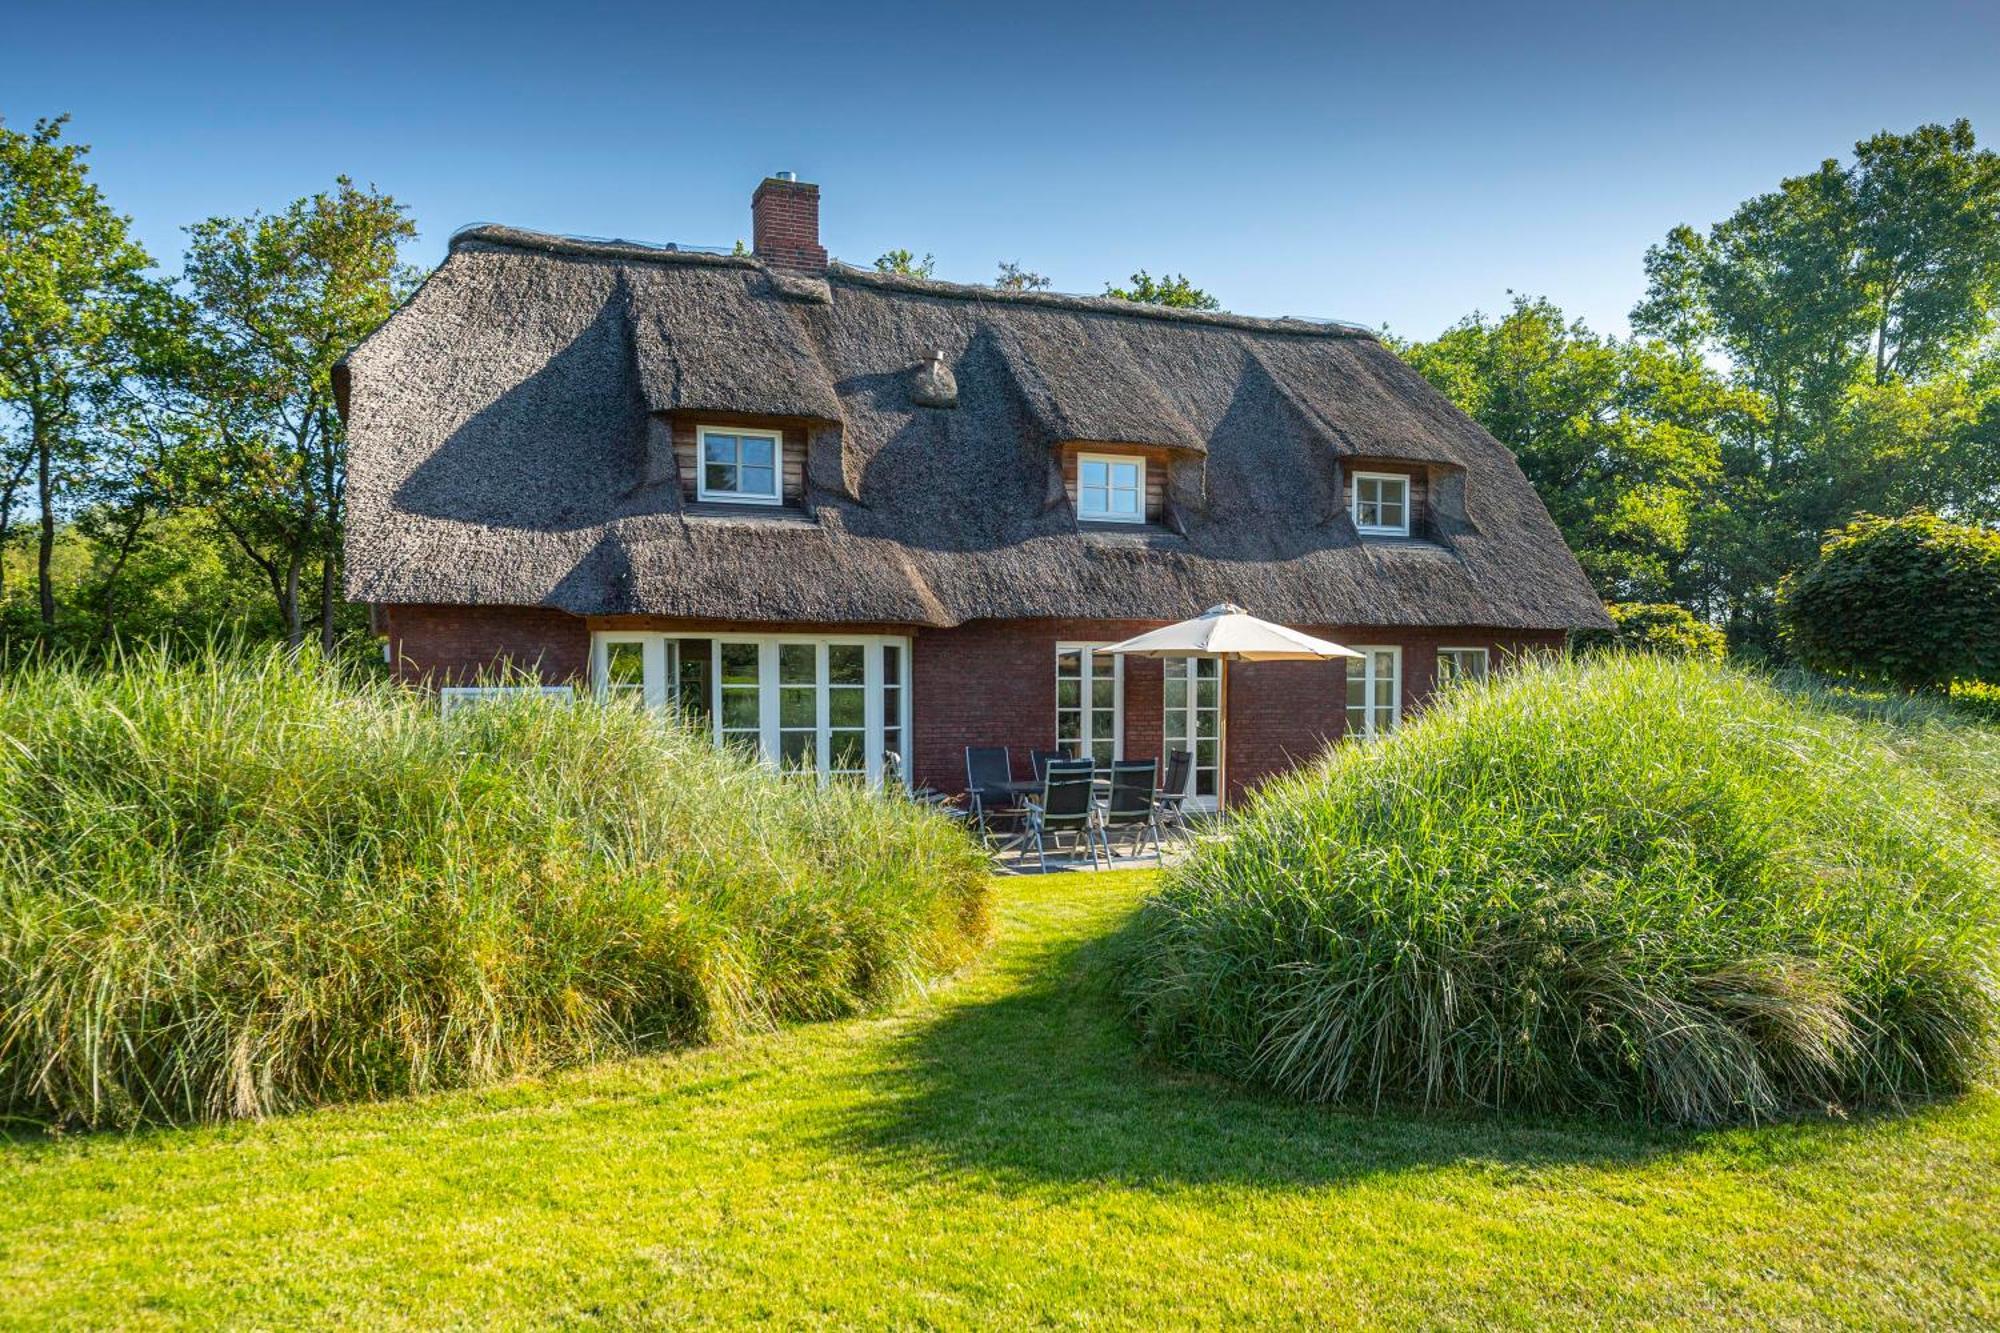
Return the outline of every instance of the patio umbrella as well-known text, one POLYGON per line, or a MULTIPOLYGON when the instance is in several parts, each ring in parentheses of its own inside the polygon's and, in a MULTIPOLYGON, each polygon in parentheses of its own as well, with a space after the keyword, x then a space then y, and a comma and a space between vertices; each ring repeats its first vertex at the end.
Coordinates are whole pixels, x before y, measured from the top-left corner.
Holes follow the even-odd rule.
POLYGON ((1362 657, 1352 649, 1255 617, 1231 603, 1215 606, 1196 617, 1142 634, 1095 652, 1116 655, 1131 655, 1166 658, 1199 657, 1245 661, 1296 661, 1362 657))

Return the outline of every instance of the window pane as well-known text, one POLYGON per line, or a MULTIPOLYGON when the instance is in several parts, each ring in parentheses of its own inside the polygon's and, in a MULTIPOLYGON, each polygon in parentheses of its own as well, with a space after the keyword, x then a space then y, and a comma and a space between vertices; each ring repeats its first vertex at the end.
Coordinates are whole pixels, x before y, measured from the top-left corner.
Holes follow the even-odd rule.
POLYGON ((756 730, 759 726, 760 707, 758 690, 743 688, 724 688, 721 695, 721 724, 724 729, 756 730))
POLYGON ((1080 741, 1082 733, 1081 714, 1073 711, 1065 711, 1058 714, 1057 725, 1057 734, 1059 742, 1072 743, 1080 741))
POLYGON ((712 464, 717 463, 732 466, 737 462, 737 442, 736 437, 724 434, 707 433, 704 437, 705 443, 705 460, 712 464))
POLYGON ((1108 767, 1114 760, 1113 741, 1108 738, 1093 739, 1090 749, 1090 758, 1098 767, 1108 767))
POLYGON ((706 467, 705 488, 712 493, 734 493, 738 488, 734 464, 711 462, 706 467))
POLYGON ((719 647, 721 681, 725 684, 756 684, 759 677, 759 645, 744 643, 727 643, 719 647))
POLYGON ((1164 684, 1164 696, 1168 709, 1177 711, 1185 708, 1187 694, 1187 681, 1184 671, 1177 668, 1177 662, 1169 661, 1164 684))
POLYGON ((614 689, 621 687, 637 687, 643 685, 643 646, 636 642, 615 642, 606 645, 606 684, 614 689))
POLYGON ((900 728, 895 726, 889 726, 884 728, 884 743, 885 751, 901 756, 904 754, 900 728))
POLYGON ((1057 655, 1057 671, 1059 677, 1075 677, 1081 674, 1081 656, 1078 650, 1060 650, 1057 655))
POLYGON ((813 687, 786 687, 780 690, 779 718, 781 727, 790 728, 814 728, 817 724, 817 693, 813 687))
POLYGON ((1079 482, 1080 486, 1101 491, 1109 485, 1106 464, 1100 461, 1085 461, 1079 467, 1079 482))
POLYGON ((901 658, 901 645, 890 644, 883 647, 883 679, 885 686, 897 686, 900 682, 901 658))
POLYGON ((1057 705, 1059 709, 1072 710, 1081 706, 1081 683, 1073 679, 1060 679, 1057 686, 1057 705))
POLYGON ((1112 492, 1109 512, 1123 516, 1132 516, 1138 513, 1138 495, 1136 491, 1121 491, 1112 492))
POLYGON ((1116 681, 1108 665, 1099 663, 1091 681, 1092 703, 1094 707, 1107 709, 1114 706, 1116 681))
POLYGON ((787 768, 811 769, 817 767, 817 735, 812 731, 782 733, 780 740, 780 764, 787 768))
POLYGON ((839 772, 858 772, 865 769, 865 733, 857 729, 831 732, 830 739, 829 769, 839 772))
POLYGON ((816 683, 816 650, 813 644, 781 644, 779 648, 779 678, 782 683, 789 684, 810 685, 816 683))
POLYGON ((1134 463, 1118 463, 1111 466, 1112 483, 1115 487, 1123 489, 1136 489, 1139 485, 1139 467, 1134 463))
POLYGON ((835 644, 828 648, 829 677, 830 683, 860 685, 864 682, 865 647, 858 645, 835 644))
POLYGON ((753 437, 743 437, 741 441, 741 461, 744 467, 770 470, 773 466, 773 442, 767 438, 753 437))
POLYGON ((744 466, 738 488, 743 495, 764 496, 773 496, 777 494, 773 469, 744 466))
POLYGON ((865 691, 857 688, 834 688, 829 691, 829 723, 837 727, 862 727, 865 721, 865 691))

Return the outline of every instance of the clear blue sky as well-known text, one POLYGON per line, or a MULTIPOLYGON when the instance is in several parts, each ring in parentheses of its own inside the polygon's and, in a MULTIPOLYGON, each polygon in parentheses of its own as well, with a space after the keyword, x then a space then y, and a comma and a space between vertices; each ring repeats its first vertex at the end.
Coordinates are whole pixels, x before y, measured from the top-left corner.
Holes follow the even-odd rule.
POLYGON ((281 205, 345 172, 405 200, 423 234, 410 259, 435 264, 453 228, 485 220, 580 234, 721 245, 748 234, 748 193, 765 172, 790 168, 823 186, 823 240, 837 257, 864 263, 891 246, 936 253, 940 277, 985 282, 1003 257, 1048 273, 1061 290, 1094 291, 1139 267, 1183 271, 1234 310, 1344 318, 1428 336, 1472 308, 1499 309, 1509 288, 1548 295, 1597 326, 1619 330, 1642 285, 1642 250, 1678 221, 1701 224, 1876 130, 1969 116, 1985 141, 2000 145, 2000 4, 1605 4, 1337 5, 853 4, 477 4, 453 13, 416 3, 96 4, 10 0, 0 21, 0 115, 16 127, 68 110, 101 183, 157 256, 176 259, 187 222, 281 205))

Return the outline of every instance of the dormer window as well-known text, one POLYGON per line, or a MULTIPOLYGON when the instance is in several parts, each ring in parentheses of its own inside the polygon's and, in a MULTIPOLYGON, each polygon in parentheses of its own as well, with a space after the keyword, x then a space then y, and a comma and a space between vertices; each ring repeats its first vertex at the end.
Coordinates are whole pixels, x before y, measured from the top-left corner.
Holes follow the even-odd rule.
POLYGON ((1357 472, 1352 477, 1352 518, 1359 532, 1366 535, 1407 537, 1410 533, 1409 477, 1387 473, 1357 472))
POLYGON ((1139 524, 1146 522, 1146 462, 1145 458, 1085 453, 1077 456, 1077 515, 1080 520, 1139 524))
POLYGON ((782 504, 781 431, 734 427, 720 428, 698 427, 697 446, 700 463, 697 478, 699 500, 774 505, 782 504))

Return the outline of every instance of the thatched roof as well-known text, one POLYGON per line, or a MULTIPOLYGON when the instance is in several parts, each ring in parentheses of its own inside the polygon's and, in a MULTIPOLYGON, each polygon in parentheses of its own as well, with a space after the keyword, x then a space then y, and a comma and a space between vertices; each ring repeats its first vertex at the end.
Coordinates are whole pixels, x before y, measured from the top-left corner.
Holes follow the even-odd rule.
POLYGON ((350 452, 347 593, 357 601, 547 605, 575 612, 777 621, 948 625, 983 617, 1177 619, 1226 600, 1282 622, 1555 628, 1600 622, 1599 602, 1509 453, 1363 330, 915 280, 836 267, 823 279, 771 270, 754 260, 480 228, 465 232, 416 296, 345 363, 350 452), (663 412, 784 417, 808 431, 806 514, 729 513, 688 505, 658 467, 663 412), (1119 533, 1080 530, 1064 498, 1053 444, 1075 439, 1167 446, 1170 525, 1119 533), (1354 456, 1431 464, 1434 540, 1364 544, 1342 508, 1338 463, 1354 456), (920 407, 912 397, 938 351, 957 386, 957 407, 920 407))

